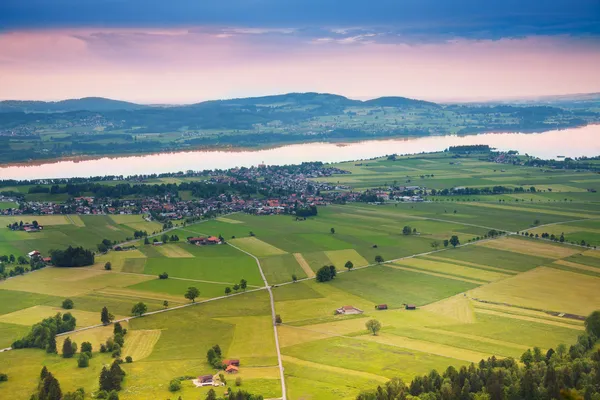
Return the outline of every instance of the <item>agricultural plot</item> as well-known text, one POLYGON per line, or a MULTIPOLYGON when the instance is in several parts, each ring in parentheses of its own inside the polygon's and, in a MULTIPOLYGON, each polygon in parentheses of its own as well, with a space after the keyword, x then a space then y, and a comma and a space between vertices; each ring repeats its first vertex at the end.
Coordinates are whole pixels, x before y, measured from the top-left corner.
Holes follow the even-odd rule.
POLYGON ((3 289, 8 290, 24 291, 34 293, 44 294, 54 296, 77 296, 108 287, 123 287, 128 286, 154 278, 141 275, 126 275, 99 271, 89 268, 61 268, 47 267, 34 273, 13 279, 0 283, 3 289))
POLYGON ((482 242, 478 245, 495 249, 504 250, 526 255, 532 255, 542 257, 547 257, 555 259, 567 257, 581 252, 580 249, 563 245, 556 245, 530 239, 511 238, 502 238, 495 240, 482 242))
POLYGON ((262 281, 254 259, 231 247, 224 245, 214 246, 223 251, 217 251, 207 248, 200 249, 200 251, 194 251, 190 245, 188 250, 195 255, 194 258, 156 258, 152 257, 147 259, 144 268, 144 273, 156 276, 161 273, 167 272, 170 276, 195 280, 202 280, 227 283, 233 283, 238 282, 242 279, 246 279, 249 284, 260 285, 262 281))
MULTIPOLYGON (((39 306, 34 306, 29 308, 6 314, 0 316, 0 323, 8 323, 20 325, 31 326, 39 322, 43 319, 54 316, 58 313, 63 313, 70 312, 77 320, 77 328, 96 325, 100 323, 99 314, 94 312, 84 311, 77 309, 66 310, 59 307, 39 306)), ((114 316, 118 319, 122 318, 122 316, 114 316)))
POLYGON ((181 246, 176 244, 168 244, 161 246, 157 247, 156 250, 163 255, 167 257, 174 258, 190 258, 195 257, 181 246))
MULTIPOLYGON (((302 279, 308 277, 306 268, 301 265, 302 260, 300 260, 294 255, 286 254, 285 254, 261 258, 260 260, 262 268, 269 283, 276 284, 292 281, 292 276, 295 275, 298 279, 302 279)), ((308 270, 314 277, 314 272, 309 268, 308 270)))
POLYGON ((541 267, 476 289, 470 292, 469 296, 478 299, 498 303, 505 303, 528 308, 580 315, 586 316, 598 307, 600 303, 600 292, 598 288, 600 284, 600 278, 580 274, 546 267, 541 267), (577 290, 563 290, 566 288, 577 288, 577 290), (560 296, 555 295, 560 292, 560 296))
POLYGON ((439 272, 444 274, 467 278, 483 282, 489 282, 499 280, 508 276, 509 275, 499 272, 459 265, 451 263, 447 263, 421 258, 412 258, 399 261, 395 264, 402 266, 406 266, 420 270, 439 272))
POLYGON ((233 245, 256 256, 261 257, 267 256, 276 255, 286 254, 286 252, 255 237, 247 237, 245 238, 233 239, 228 242, 233 245))

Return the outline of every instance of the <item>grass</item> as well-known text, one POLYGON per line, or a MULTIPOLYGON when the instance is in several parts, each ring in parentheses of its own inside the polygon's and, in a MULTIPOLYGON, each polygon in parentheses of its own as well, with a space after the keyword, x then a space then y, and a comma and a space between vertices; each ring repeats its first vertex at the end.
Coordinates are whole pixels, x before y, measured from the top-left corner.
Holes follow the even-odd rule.
POLYGON ((362 257, 356 250, 352 249, 344 250, 326 251, 325 253, 333 265, 339 270, 343 270, 347 261, 351 261, 355 267, 364 266, 370 263, 362 257))
POLYGON ((519 238, 508 237, 479 243, 478 245, 495 249, 504 250, 522 254, 529 255, 548 257, 556 259, 570 256, 582 252, 578 249, 573 247, 562 245, 556 245, 531 239, 517 239, 519 238))
POLYGON ((292 275, 296 275, 299 280, 307 277, 307 275, 293 254, 283 254, 261 258, 260 260, 263 271, 269 284, 277 284, 292 281, 292 275))
POLYGON ((72 297, 88 293, 91 291, 108 287, 123 287, 128 286, 148 280, 153 278, 140 275, 129 275, 107 272, 98 271, 90 268, 63 268, 47 267, 34 273, 28 274, 17 279, 12 279, 2 283, 3 289, 22 291, 57 296, 68 296, 72 297))
POLYGON ((195 287, 199 289, 200 293, 200 298, 210 298, 222 296, 225 294, 225 287, 230 287, 234 284, 216 284, 175 279, 170 278, 162 280, 158 279, 151 280, 127 287, 129 289, 150 292, 158 294, 166 294, 174 297, 180 302, 189 302, 183 297, 189 287, 195 287))
POLYGON ((492 315, 481 314, 477 314, 477 323, 465 325, 443 326, 438 328, 438 330, 470 334, 517 344, 524 344, 531 347, 536 346, 546 349, 553 348, 562 343, 574 343, 580 332, 570 329, 539 323, 528 321, 524 321, 492 315))
POLYGON ((255 260, 249 256, 227 245, 207 246, 196 250, 192 245, 185 249, 194 254, 195 258, 151 258, 147 259, 144 270, 146 274, 156 275, 165 272, 174 277, 223 282, 238 282, 242 279, 246 279, 249 284, 258 285, 263 284, 255 260))
POLYGON ((176 258, 189 258, 194 257, 192 254, 185 250, 182 246, 174 244, 169 244, 157 247, 156 246, 156 250, 163 255, 167 257, 176 258))
POLYGON ((293 399, 297 398, 311 400, 346 399, 348 400, 356 398, 356 394, 362 390, 371 389, 376 386, 386 382, 387 378, 376 375, 360 372, 339 367, 335 367, 306 361, 287 356, 283 357, 285 369, 285 377, 288 389, 288 396, 293 399))
MULTIPOLYGON (((60 382, 63 393, 75 390, 80 387, 85 387, 86 394, 98 389, 98 377, 103 366, 113 361, 110 355, 94 354, 87 369, 78 369, 76 359, 65 359, 57 355, 48 355, 43 350, 35 349, 24 349, 22 350, 0 353, 0 363, 4 372, 9 375, 9 380, 0 385, 0 398, 15 400, 27 400, 35 391, 39 381, 39 376, 42 366, 46 366, 60 382)), ((126 365, 122 368, 128 373, 130 367, 126 365)))
POLYGON ((505 303, 530 308, 582 315, 586 316, 597 308, 600 303, 600 278, 593 277, 546 267, 540 267, 528 272, 475 289, 469 293, 470 297, 476 298, 499 303, 505 303))
POLYGON ((523 272, 545 264, 553 259, 543 256, 526 255, 503 250, 495 249, 487 247, 471 245, 472 246, 466 246, 435 254, 435 257, 437 257, 460 262, 464 261, 477 264, 482 264, 517 272, 523 272))
POLYGON ((18 204, 14 202, 8 201, 0 201, 0 210, 3 210, 13 208, 17 208, 18 206, 18 204))
POLYGON ((407 271, 397 270, 383 266, 377 266, 366 269, 340 274, 330 285, 368 300, 375 304, 387 303, 391 307, 400 307, 404 303, 420 305, 424 305, 476 287, 475 284, 436 277, 407 271))
POLYGON ((14 341, 26 335, 30 331, 30 327, 21 325, 8 323, 0 322, 0 349, 2 349, 10 347, 14 341))
POLYGON ((258 257, 262 257, 266 256, 286 254, 286 252, 255 237, 247 237, 245 238, 233 239, 228 242, 258 257))
MULTIPOLYGON (((66 310, 59 307, 39 306, 34 306, 29 308, 0 316, 0 322, 29 326, 33 325, 46 318, 51 317, 59 313, 71 313, 77 320, 77 328, 96 325, 100 322, 99 314, 97 313, 76 309, 66 310)), ((118 319, 122 316, 114 316, 118 319)))
POLYGON ((409 380, 417 374, 427 374, 432 369, 443 370, 450 365, 459 366, 465 363, 457 360, 394 346, 349 338, 337 337, 283 348, 283 354, 302 360, 307 360, 325 365, 359 371, 390 378, 397 376, 403 379, 409 380))
POLYGON ((38 305, 48 304, 47 305, 59 306, 64 298, 60 297, 22 291, 9 290, 4 286, 6 282, 0 284, 0 315, 6 314, 38 305))
POLYGON ((458 265, 454 264, 435 261, 419 258, 402 259, 395 264, 412 267, 428 271, 440 272, 446 274, 475 279, 476 280, 488 282, 495 281, 506 277, 509 275, 503 273, 458 265))
POLYGON ((139 361, 148 357, 152 352, 161 335, 161 330, 131 330, 126 336, 126 341, 123 353, 124 357, 131 356, 135 361, 139 361))

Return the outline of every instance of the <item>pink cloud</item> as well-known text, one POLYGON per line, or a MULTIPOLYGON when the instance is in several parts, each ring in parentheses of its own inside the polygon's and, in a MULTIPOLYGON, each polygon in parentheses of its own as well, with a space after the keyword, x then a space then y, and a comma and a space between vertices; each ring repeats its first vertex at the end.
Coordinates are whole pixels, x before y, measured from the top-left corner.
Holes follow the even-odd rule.
POLYGON ((216 29, 209 27, 194 27, 187 29, 85 29, 22 31, 0 34, 0 99, 56 99, 90 96, 102 96, 142 102, 193 102, 208 99, 300 91, 316 91, 337 93, 352 97, 375 97, 385 95, 398 95, 430 99, 457 99, 490 98, 600 91, 600 75, 596 70, 600 62, 600 50, 596 42, 566 37, 533 37, 492 41, 458 40, 426 44, 380 43, 370 34, 337 39, 317 40, 296 35, 294 30, 216 29))

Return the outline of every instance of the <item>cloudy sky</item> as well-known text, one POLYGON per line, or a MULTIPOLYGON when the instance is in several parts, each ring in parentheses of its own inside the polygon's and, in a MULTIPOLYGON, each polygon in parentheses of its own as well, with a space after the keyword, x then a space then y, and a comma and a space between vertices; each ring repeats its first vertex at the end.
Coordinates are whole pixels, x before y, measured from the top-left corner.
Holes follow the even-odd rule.
POLYGON ((593 92, 600 91, 600 0, 590 0, 329 0, 0 0, 0 99, 29 99, 52 100, 90 96, 100 96, 146 103, 189 103, 209 99, 307 91, 330 92, 363 99, 387 95, 395 95, 434 100, 469 100, 593 92))

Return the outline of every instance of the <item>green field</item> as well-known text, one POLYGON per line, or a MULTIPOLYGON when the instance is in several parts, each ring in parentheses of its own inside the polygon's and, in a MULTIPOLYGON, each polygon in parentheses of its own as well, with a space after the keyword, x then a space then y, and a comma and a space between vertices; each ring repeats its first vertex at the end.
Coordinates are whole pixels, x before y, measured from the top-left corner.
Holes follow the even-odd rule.
MULTIPOLYGON (((0 282, 0 348, 7 347, 43 318, 65 311, 59 308, 66 297, 73 299, 79 328, 100 323, 100 310, 105 306, 118 318, 130 317, 133 304, 144 301, 150 311, 167 310, 128 321, 124 353, 134 358, 133 364, 122 364, 127 376, 119 396, 123 400, 162 398, 204 399, 209 388, 197 388, 187 379, 178 394, 167 390, 171 378, 218 373, 206 360, 206 350, 219 343, 225 358, 240 358, 241 388, 274 399, 282 395, 270 301, 255 255, 273 294, 275 311, 283 322, 276 327, 289 400, 354 399, 361 390, 373 388, 396 376, 408 383, 415 375, 466 365, 492 356, 518 358, 529 347, 538 346, 544 351, 561 343, 571 346, 585 329, 581 320, 559 316, 566 313, 584 317, 600 306, 600 251, 592 249, 600 234, 600 201, 589 189, 600 185, 597 174, 492 164, 469 156, 458 160, 441 153, 430 155, 337 164, 353 173, 331 177, 356 190, 394 184, 411 184, 440 189, 462 186, 477 187, 494 185, 536 187, 536 192, 470 196, 429 196, 430 202, 373 205, 361 203, 332 204, 318 208, 318 215, 299 222, 291 215, 261 216, 239 213, 173 229, 183 241, 159 246, 136 244, 136 249, 97 255, 94 266, 70 269, 50 267, 0 282), (192 246, 182 239, 194 235, 221 235, 232 245, 192 246), (523 232, 564 234, 568 242, 585 240, 589 248, 521 236, 523 232), (324 265, 335 265, 339 273, 331 282, 319 283, 312 277, 324 265), (223 298, 226 289, 243 279, 249 283, 246 291, 223 298), (368 333, 364 323, 370 319, 381 321, 382 329, 376 337, 368 333), (193 305, 183 295, 189 287, 198 287, 200 294, 193 305), (490 229, 509 231, 507 236, 482 241, 490 229), (350 305, 363 312, 356 314, 336 314, 337 308, 350 305), (454 234, 462 243, 456 249, 442 244, 454 234), (348 260, 355 266, 350 272, 343 267, 348 260), (411 235, 403 234, 403 226, 411 226, 411 235), (388 310, 376 310, 375 305, 387 304, 388 310), (405 310, 404 304, 414 304, 417 310, 405 310), (385 262, 377 265, 375 257, 382 256, 385 262), (113 270, 103 270, 109 260, 113 270), (157 279, 165 271, 169 279, 157 279), (293 284, 292 275, 303 281, 293 284)), ((158 231, 163 227, 138 215, 35 216, 45 229, 39 233, 11 232, 5 225, 21 217, 0 217, 0 254, 23 255, 35 249, 46 255, 50 249, 78 245, 93 249, 105 238, 120 241, 132 236, 134 230, 158 231)), ((36 388, 41 365, 46 365, 59 379, 63 392, 83 387, 89 395, 97 390, 99 370, 112 359, 97 352, 97 346, 112 334, 110 325, 70 334, 79 343, 87 339, 96 345, 89 369, 80 369, 71 361, 34 348, 0 353, 0 372, 9 374, 9 382, 0 383, 0 398, 28 400, 36 388)), ((156 178, 153 183, 173 183, 181 178, 156 178)), ((226 376, 232 388, 235 376, 226 376)))

